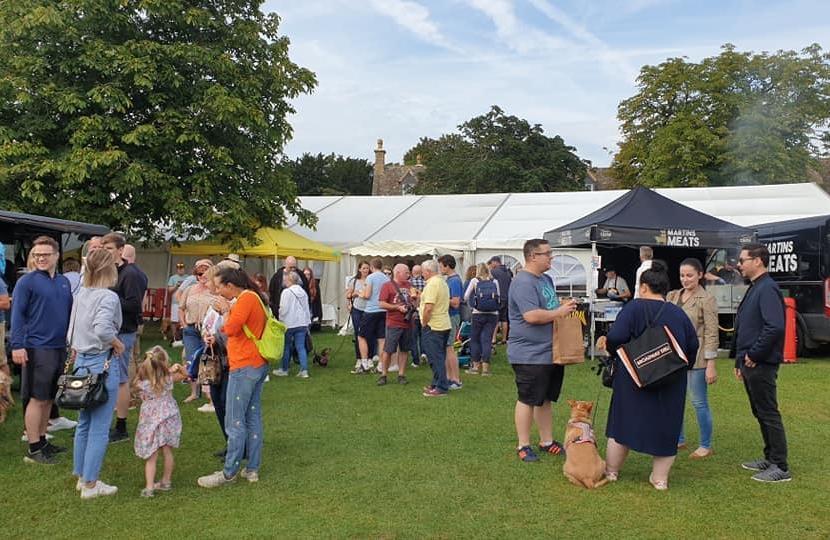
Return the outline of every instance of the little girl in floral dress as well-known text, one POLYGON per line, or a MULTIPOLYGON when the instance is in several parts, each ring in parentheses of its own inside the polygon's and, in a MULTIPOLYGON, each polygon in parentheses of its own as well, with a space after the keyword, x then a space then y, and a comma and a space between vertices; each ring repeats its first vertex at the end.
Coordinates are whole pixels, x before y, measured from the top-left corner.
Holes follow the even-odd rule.
POLYGON ((173 384, 187 378, 187 369, 180 364, 168 365, 169 359, 165 350, 158 346, 149 350, 144 361, 138 368, 136 387, 142 399, 139 420, 134 439, 135 455, 145 460, 145 488, 141 490, 141 497, 153 497, 156 491, 170 491, 172 487, 172 476, 174 461, 172 448, 179 447, 182 424, 180 413, 176 402, 172 395, 173 384), (160 449, 164 457, 164 468, 161 480, 156 482, 157 459, 160 449))

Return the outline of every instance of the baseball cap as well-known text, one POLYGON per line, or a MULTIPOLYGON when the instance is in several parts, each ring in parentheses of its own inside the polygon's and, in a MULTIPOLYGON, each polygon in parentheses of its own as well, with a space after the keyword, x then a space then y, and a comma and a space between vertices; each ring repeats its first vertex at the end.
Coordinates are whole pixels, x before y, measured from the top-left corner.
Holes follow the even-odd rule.
POLYGON ((213 265, 212 261, 209 259, 199 259, 201 260, 197 260, 194 266, 196 268, 198 268, 202 266, 208 267, 212 267, 213 265))
POLYGON ((182 268, 186 265, 182 262, 177 262, 176 265, 177 268, 182 268))

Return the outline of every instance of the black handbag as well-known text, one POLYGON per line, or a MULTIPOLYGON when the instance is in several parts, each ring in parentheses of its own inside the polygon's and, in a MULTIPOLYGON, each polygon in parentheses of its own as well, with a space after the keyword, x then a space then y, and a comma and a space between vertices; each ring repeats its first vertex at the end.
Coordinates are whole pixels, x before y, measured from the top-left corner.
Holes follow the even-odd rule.
POLYGON ((71 357, 65 362, 65 371, 58 379, 58 389, 55 399, 55 404, 60 408, 72 410, 93 409, 106 403, 109 397, 106 385, 110 361, 113 353, 111 349, 104 365, 104 371, 99 374, 92 374, 87 366, 77 367, 70 373, 69 368, 73 358, 71 357), (86 374, 81 374, 79 370, 85 370, 86 374))
MULTIPOLYGON (((647 325, 645 331, 638 337, 623 345, 616 350, 620 360, 637 386, 643 389, 655 389, 672 381, 690 366, 685 353, 667 326, 657 326, 648 320, 648 313, 646 309, 647 325)), ((665 306, 665 302, 653 320, 658 320, 665 306)))

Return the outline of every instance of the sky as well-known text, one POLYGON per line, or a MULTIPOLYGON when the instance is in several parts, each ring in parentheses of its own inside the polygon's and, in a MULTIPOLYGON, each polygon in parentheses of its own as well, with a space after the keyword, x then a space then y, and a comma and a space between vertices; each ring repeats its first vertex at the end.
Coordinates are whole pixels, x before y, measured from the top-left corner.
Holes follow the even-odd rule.
POLYGON ((280 15, 280 34, 290 38, 289 59, 315 73, 319 83, 313 92, 291 101, 297 112, 289 120, 295 132, 284 150, 291 159, 306 153, 334 154, 373 161, 377 138, 383 139, 387 163, 402 162, 404 154, 424 137, 436 139, 444 134, 457 133, 459 124, 488 112, 496 104, 506 113, 542 126, 547 137, 560 136, 581 157, 600 167, 608 166, 621 138, 616 114, 619 103, 637 93, 636 78, 642 66, 659 64, 669 58, 686 57, 691 63, 720 54, 722 45, 730 42, 741 52, 800 50, 815 42, 830 53, 830 3, 826 0, 759 1, 595 0, 267 0, 260 9, 280 15))

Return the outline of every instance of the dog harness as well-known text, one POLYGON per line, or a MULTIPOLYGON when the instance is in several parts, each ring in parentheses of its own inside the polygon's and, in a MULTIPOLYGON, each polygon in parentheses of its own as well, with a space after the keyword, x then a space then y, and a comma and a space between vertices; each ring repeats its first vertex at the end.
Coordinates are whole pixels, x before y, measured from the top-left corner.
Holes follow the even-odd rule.
POLYGON ((585 422, 571 422, 567 425, 582 428, 582 434, 578 437, 572 440, 566 442, 566 447, 572 444, 592 443, 596 447, 596 442, 594 437, 594 433, 591 425, 585 422))

